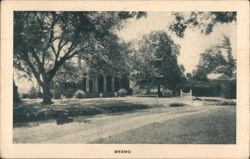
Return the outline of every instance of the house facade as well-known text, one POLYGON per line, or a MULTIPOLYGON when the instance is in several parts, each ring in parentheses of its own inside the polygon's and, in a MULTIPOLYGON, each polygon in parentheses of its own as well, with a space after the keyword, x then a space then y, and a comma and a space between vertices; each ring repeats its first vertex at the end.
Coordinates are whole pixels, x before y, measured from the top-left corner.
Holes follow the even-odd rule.
POLYGON ((101 74, 95 73, 90 73, 92 72, 85 74, 81 80, 77 81, 53 81, 51 85, 51 92, 54 98, 57 98, 61 96, 69 97, 73 97, 74 93, 78 90, 82 90, 86 93, 86 97, 99 97, 101 92, 104 97, 110 96, 110 97, 115 95, 115 92, 117 92, 119 88, 118 79, 110 75, 101 74))
MULTIPOLYGON (((51 84, 51 92, 53 97, 55 98, 59 98, 63 96, 69 98, 73 97, 76 91, 78 90, 82 90, 86 93, 86 97, 98 97, 101 95, 104 97, 109 97, 116 96, 116 92, 121 88, 123 88, 119 81, 121 80, 117 77, 108 73, 101 71, 97 71, 93 69, 89 66, 83 61, 78 59, 77 62, 74 67, 79 67, 77 68, 81 70, 75 79, 73 76, 73 80, 68 80, 69 77, 54 80, 51 84)), ((58 72, 58 74, 62 74, 70 76, 73 73, 69 71, 68 72, 62 69, 62 70, 58 72)))

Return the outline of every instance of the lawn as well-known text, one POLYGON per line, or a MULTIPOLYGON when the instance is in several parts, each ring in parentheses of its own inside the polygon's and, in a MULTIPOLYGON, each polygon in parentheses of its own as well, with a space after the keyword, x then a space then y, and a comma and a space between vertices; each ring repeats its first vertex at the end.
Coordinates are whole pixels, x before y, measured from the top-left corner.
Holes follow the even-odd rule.
POLYGON ((23 100, 23 103, 18 105, 14 107, 14 123, 19 122, 24 122, 42 120, 53 119, 57 118, 59 111, 64 111, 68 113, 70 117, 83 116, 87 116, 101 114, 115 113, 124 112, 130 112, 142 109, 147 109, 152 108, 159 107, 159 102, 158 104, 155 98, 147 98, 125 97, 121 97, 117 98, 102 98, 80 99, 76 99, 72 98, 70 99, 66 99, 54 100, 54 104, 50 105, 44 105, 40 104, 42 99, 29 99, 23 100))
MULTIPOLYGON (((72 98, 66 99, 54 100, 54 104, 50 105, 45 105, 39 104, 43 101, 40 99, 25 99, 22 103, 17 106, 14 106, 14 123, 19 122, 37 121, 41 120, 56 119, 58 116, 59 112, 63 112, 67 113, 70 117, 85 116, 90 116, 99 114, 122 113, 131 112, 146 109, 161 107, 166 105, 175 107, 177 106, 192 105, 193 103, 189 100, 182 99, 177 97, 178 98, 166 98, 144 97, 119 97, 115 98, 96 98, 76 99, 72 98)), ((194 101, 197 103, 203 103, 200 101, 194 101)))
POLYGON ((113 136, 106 138, 99 139, 91 143, 113 144, 117 144, 121 143, 126 144, 236 144, 236 110, 234 106, 214 106, 217 108, 204 113, 189 116, 185 116, 171 120, 151 124, 113 136))
MULTIPOLYGON (((13 141, 16 143, 80 143, 135 144, 190 144, 194 143, 201 144, 234 144, 236 139, 236 107, 229 105, 217 105, 221 101, 194 101, 184 100, 180 98, 158 98, 160 99, 145 97, 125 97, 123 98, 104 98, 80 99, 74 99, 54 100, 54 105, 41 105, 39 100, 28 100, 23 102, 23 104, 15 108, 20 111, 19 114, 27 118, 23 118, 24 122, 18 122, 14 123, 14 136, 13 141), (67 111, 74 119, 73 123, 58 125, 56 121, 57 116, 56 112, 59 110, 67 111), (194 105, 189 105, 191 103, 194 105)), ((18 112, 15 110, 14 114, 18 112)))

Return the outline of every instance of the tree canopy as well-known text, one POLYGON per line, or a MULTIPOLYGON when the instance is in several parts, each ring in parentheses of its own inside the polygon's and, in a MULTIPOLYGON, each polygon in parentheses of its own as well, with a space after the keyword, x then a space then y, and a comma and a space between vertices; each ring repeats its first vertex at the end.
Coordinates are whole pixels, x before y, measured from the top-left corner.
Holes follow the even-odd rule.
POLYGON ((183 76, 183 66, 179 66, 177 62, 177 57, 179 54, 179 46, 175 44, 173 40, 163 31, 158 32, 151 32, 150 34, 143 36, 142 40, 139 42, 139 46, 138 53, 134 57, 135 62, 133 75, 137 82, 141 87, 147 87, 151 88, 158 87, 158 94, 162 85, 166 88, 175 88, 175 85, 182 80, 183 76))
POLYGON ((187 12, 176 12, 172 14, 175 16, 175 20, 170 24, 169 29, 170 30, 174 32, 178 37, 184 37, 185 33, 185 31, 189 28, 194 28, 199 29, 201 33, 208 34, 210 34, 213 30, 214 26, 218 24, 229 23, 236 21, 236 16, 237 16, 236 12, 187 12))
POLYGON ((200 56, 200 62, 198 65, 197 69, 194 73, 194 78, 198 80, 207 80, 206 77, 208 73, 214 72, 223 73, 231 77, 236 68, 236 65, 235 60, 232 54, 232 51, 230 39, 228 36, 224 35, 221 41, 221 42, 216 45, 214 45, 204 51, 200 56))
POLYGON ((94 54, 94 51, 90 52, 89 48, 98 48, 99 44, 95 41, 103 42, 104 37, 113 35, 116 30, 122 28, 123 21, 129 18, 139 18, 146 15, 142 12, 68 12, 56 12, 52 11, 50 12, 16 11, 14 14, 14 67, 19 70, 23 71, 29 75, 33 75, 42 88, 43 92, 43 99, 44 103, 51 103, 50 87, 49 83, 54 77, 62 65, 68 60, 77 55, 84 56, 87 54, 94 54))

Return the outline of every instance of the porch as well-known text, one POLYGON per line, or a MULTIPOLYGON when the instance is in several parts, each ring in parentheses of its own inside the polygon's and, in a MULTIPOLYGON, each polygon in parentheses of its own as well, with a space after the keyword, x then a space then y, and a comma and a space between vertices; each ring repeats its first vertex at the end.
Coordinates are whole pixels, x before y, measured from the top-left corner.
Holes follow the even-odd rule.
POLYGON ((108 75, 88 74, 83 77, 83 79, 77 82, 72 81, 58 82, 52 82, 51 85, 51 92, 54 98, 64 96, 68 98, 69 98, 73 97, 75 92, 78 90, 82 90, 86 93, 86 98, 97 97, 99 97, 99 94, 102 93, 104 98, 105 97, 110 97, 114 96, 114 92, 117 92, 119 89, 119 82, 118 78, 109 75, 108 75))

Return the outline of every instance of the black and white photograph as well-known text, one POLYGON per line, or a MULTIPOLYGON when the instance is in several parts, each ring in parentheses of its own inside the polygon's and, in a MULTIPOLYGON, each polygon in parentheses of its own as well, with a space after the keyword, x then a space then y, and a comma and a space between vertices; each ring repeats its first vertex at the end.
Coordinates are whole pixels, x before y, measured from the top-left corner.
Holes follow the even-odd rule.
POLYGON ((87 143, 110 144, 236 144, 236 51, 236 38, 237 12, 168 12, 120 11, 82 12, 56 11, 14 11, 14 54, 13 58, 14 76, 13 84, 14 100, 13 115, 14 143, 87 143))
MULTIPOLYGON (((243 77, 249 73, 249 61, 244 63, 242 59, 250 57, 246 47, 247 40, 240 40, 243 18, 242 12, 238 9, 240 5, 226 9, 169 9, 145 9, 139 7, 106 9, 105 6, 98 9, 80 9, 71 9, 73 4, 67 8, 66 4, 64 9, 53 5, 59 3, 53 3, 49 9, 40 8, 24 9, 33 6, 26 6, 19 10, 15 8, 8 13, 11 26, 0 29, 4 36, 2 40, 11 41, 11 49, 7 49, 8 58, 0 58, 3 62, 9 60, 10 64, 2 65, 1 98, 5 101, 11 99, 9 106, 2 102, 5 109, 1 110, 5 123, 1 126, 11 130, 3 139, 8 142, 5 151, 13 145, 16 152, 20 155, 22 145, 33 148, 37 147, 44 154, 49 148, 57 158, 63 149, 72 145, 78 145, 79 150, 72 148, 72 156, 68 150, 63 157, 88 157, 92 158, 107 152, 107 157, 143 157, 143 152, 149 155, 152 147, 152 153, 157 154, 157 146, 159 146, 159 156, 168 156, 172 152, 167 152, 164 146, 173 146, 173 152, 178 152, 178 144, 180 149, 187 147, 199 151, 198 146, 204 147, 210 145, 210 153, 217 151, 223 146, 230 148, 235 155, 241 151, 236 147, 245 145, 244 138, 239 134, 249 132, 248 127, 242 128, 247 124, 245 116, 240 114, 248 109, 246 100, 247 92, 242 81, 246 82, 245 86, 249 87, 249 77, 243 77), (13 34, 4 34, 9 27, 13 34), (5 99, 2 90, 7 90, 5 99), (4 114, 4 110, 10 110, 10 113, 4 114), (48 145, 47 150, 40 149, 48 145), (80 149, 84 150, 83 154, 79 153, 80 149), (107 151, 101 148, 107 146, 107 151)), ((190 153, 193 158, 196 153, 190 153)), ((153 3, 156 7, 160 4, 153 3)), ((185 156, 184 153, 178 156, 185 156)))

